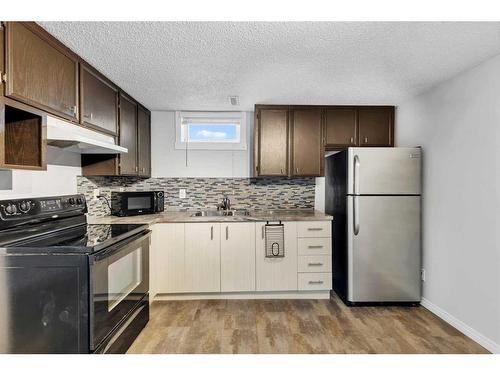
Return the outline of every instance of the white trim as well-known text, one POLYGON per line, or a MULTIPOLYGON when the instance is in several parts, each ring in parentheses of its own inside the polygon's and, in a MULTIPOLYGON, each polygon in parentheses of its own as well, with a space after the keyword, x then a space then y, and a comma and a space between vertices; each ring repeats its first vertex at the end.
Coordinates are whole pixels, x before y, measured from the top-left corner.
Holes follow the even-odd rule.
POLYGON ((241 111, 235 112, 231 112, 227 111, 223 112, 198 112, 176 111, 175 114, 175 150, 202 150, 227 150, 242 151, 247 150, 247 134, 246 113, 241 111), (238 120, 240 126, 237 130, 239 138, 239 142, 226 141, 216 142, 211 141, 189 142, 190 143, 183 141, 187 134, 183 134, 182 118, 191 118, 210 119, 207 121, 221 121, 233 119, 234 120, 238 120))
POLYGON ((179 294, 156 294, 154 298, 155 301, 186 300, 222 299, 329 299, 330 295, 329 291, 304 291, 300 292, 294 291, 288 292, 246 292, 224 293, 199 293, 191 294, 193 293, 179 294))
POLYGON ((447 312, 433 303, 426 299, 422 297, 421 305, 442 319, 486 349, 491 352, 495 354, 500 354, 500 345, 496 343, 462 321, 447 312))

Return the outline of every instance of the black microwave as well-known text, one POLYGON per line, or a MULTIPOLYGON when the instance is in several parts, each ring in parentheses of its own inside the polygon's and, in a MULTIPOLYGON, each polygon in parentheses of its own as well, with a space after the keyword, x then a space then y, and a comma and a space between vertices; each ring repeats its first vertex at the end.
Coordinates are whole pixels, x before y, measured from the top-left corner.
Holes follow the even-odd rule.
POLYGON ((111 192, 111 214, 117 216, 129 216, 147 214, 151 214, 164 211, 164 191, 139 191, 137 192, 111 192))

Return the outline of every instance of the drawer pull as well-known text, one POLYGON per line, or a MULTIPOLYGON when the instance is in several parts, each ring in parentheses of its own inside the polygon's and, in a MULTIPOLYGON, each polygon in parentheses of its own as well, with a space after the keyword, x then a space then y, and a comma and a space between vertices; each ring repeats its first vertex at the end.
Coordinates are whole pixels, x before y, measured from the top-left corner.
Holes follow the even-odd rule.
POLYGON ((318 228, 312 227, 314 228, 307 228, 308 231, 321 231, 324 229, 322 228, 318 228))
POLYGON ((317 249, 322 248, 325 246, 321 245, 309 245, 308 248, 311 249, 317 249))
POLYGON ((323 281, 317 280, 319 281, 314 281, 312 280, 307 283, 309 284, 323 284, 323 281))
POLYGON ((321 266, 324 264, 320 262, 316 262, 314 263, 308 263, 308 266, 321 266))

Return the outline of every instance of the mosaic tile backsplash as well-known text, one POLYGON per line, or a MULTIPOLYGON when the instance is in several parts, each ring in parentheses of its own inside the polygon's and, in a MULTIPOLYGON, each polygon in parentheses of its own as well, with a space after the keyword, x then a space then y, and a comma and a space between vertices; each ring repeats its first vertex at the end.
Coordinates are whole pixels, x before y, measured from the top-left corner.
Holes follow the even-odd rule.
POLYGON ((125 191, 138 191, 161 190, 165 192, 165 209, 170 211, 177 210, 189 210, 215 208, 221 201, 223 194, 227 194, 234 208, 259 209, 314 209, 315 178, 296 178, 292 179, 282 178, 160 178, 141 179, 130 177, 79 177, 77 179, 78 192, 86 195, 88 206, 89 214, 95 216, 105 216, 111 213, 103 199, 93 199, 93 189, 100 189, 100 194, 110 199, 112 191, 119 191, 121 187, 125 191), (179 189, 186 189, 186 199, 179 199, 179 189))

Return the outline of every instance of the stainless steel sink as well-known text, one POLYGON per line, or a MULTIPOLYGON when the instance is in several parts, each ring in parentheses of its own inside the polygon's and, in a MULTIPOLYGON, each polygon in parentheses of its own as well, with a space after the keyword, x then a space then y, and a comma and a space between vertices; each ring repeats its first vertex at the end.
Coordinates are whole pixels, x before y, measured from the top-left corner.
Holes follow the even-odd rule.
POLYGON ((218 210, 204 210, 202 211, 198 211, 191 215, 193 217, 217 217, 238 216, 248 216, 250 211, 246 210, 222 210, 216 211, 218 210))

